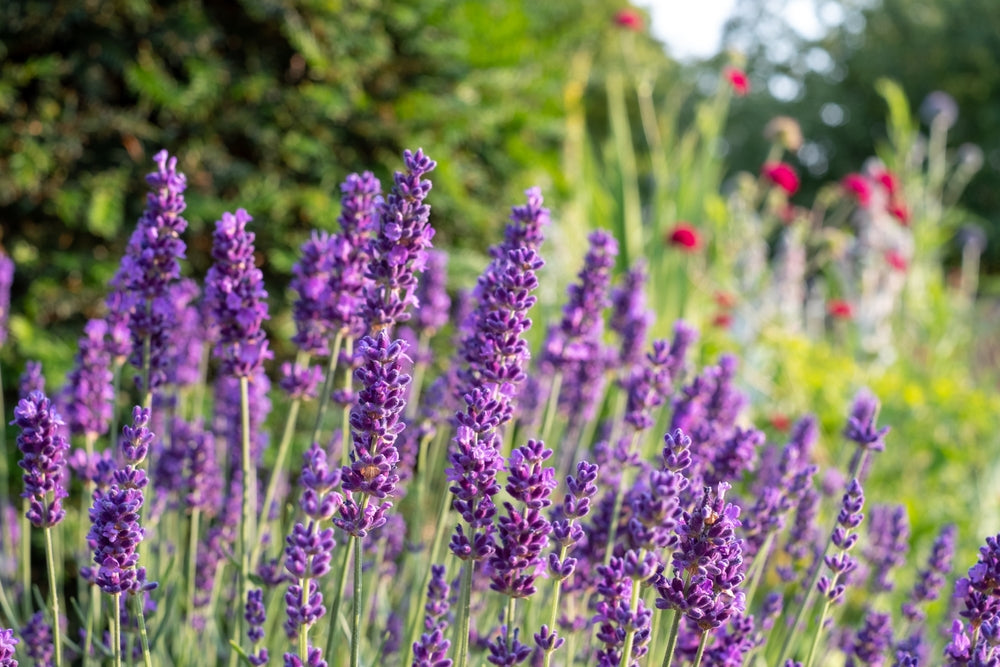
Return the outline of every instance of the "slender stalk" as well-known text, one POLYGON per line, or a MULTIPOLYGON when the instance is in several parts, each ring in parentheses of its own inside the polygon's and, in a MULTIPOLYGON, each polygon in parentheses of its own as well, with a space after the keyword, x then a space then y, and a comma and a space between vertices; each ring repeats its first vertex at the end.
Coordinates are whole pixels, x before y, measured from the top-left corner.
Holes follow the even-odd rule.
POLYGON ((21 563, 22 585, 21 597, 22 607, 22 617, 27 620, 31 615, 31 545, 31 524, 27 517, 27 513, 29 509, 29 502, 26 497, 22 501, 21 524, 21 563))
POLYGON ((824 628, 831 604, 828 598, 823 606, 818 625, 816 629, 807 659, 803 667, 811 667, 813 663, 815 656, 824 628))
POLYGON ((83 654, 84 663, 85 667, 92 663, 91 654, 91 650, 93 643, 93 628, 95 620, 101 617, 101 596, 99 590, 95 586, 91 586, 91 608, 87 618, 85 632, 85 640, 83 654))
MULTIPOLYGON (((555 582, 550 610, 548 626, 551 631, 555 631, 558 619, 559 603, 564 578, 555 582)), ((551 661, 551 657, 555 649, 545 652, 543 667, 550 667, 551 661)), ((566 545, 561 545, 559 553, 559 561, 561 562, 565 559, 568 549, 566 545)), ((573 657, 570 653, 570 663, 573 657)))
POLYGON ((549 398, 546 406, 542 430, 542 439, 545 443, 550 441, 551 431, 554 421, 555 414, 558 408, 558 400, 561 389, 562 375, 562 371, 556 371, 553 377, 550 389, 549 398))
MULTIPOLYGON (((620 667, 626 667, 631 664, 630 657, 633 647, 635 635, 635 629, 633 624, 630 624, 630 628, 626 631, 626 635, 622 651, 620 667)), ((633 616, 637 608, 640 596, 640 586, 639 581, 632 579, 629 611, 633 616)), ((645 549, 639 551, 639 561, 643 561, 645 549)))
MULTIPOLYGON (((352 537, 354 552, 354 593, 352 623, 351 652, 351 667, 360 667, 360 647, 361 643, 360 630, 361 624, 363 576, 362 569, 362 539, 356 536, 352 537)), ((364 506, 361 508, 363 514, 364 506)))
MULTIPOLYGON (((242 510, 237 551, 240 570, 238 578, 238 599, 245 603, 249 572, 250 548, 253 543, 253 530, 257 522, 253 519, 256 508, 256 490, 255 469, 251 462, 249 416, 249 379, 245 376, 239 378, 240 384, 241 416, 241 456, 242 478, 242 510)), ((242 614, 236 613, 233 619, 232 641, 238 645, 242 636, 242 614)), ((236 653, 232 652, 230 664, 236 659, 236 653)))
POLYGON ((341 347, 343 339, 343 332, 338 332, 334 338, 329 360, 321 391, 318 399, 317 414, 310 442, 319 442, 320 435, 327 407, 330 401, 330 391, 336 370, 341 347))
POLYGON ((115 667, 121 667, 122 663, 121 646, 121 621, 120 602, 121 592, 112 595, 113 603, 112 645, 112 652, 115 667))
MULTIPOLYGON (((308 644, 307 637, 309 628, 309 624, 305 624, 300 628, 298 640, 298 646, 300 658, 303 665, 308 665, 308 644)), ((310 579, 306 577, 299 580, 301 589, 300 596, 303 610, 308 604, 310 579)))
MULTIPOLYGON (((301 399, 295 398, 290 405, 273 470, 267 486, 261 511, 260 522, 258 526, 258 534, 263 534, 271 507, 275 499, 278 485, 284 470, 286 460, 294 434, 301 403, 301 399)), ((250 564, 252 568, 256 567, 263 546, 263 542, 257 542, 254 547, 250 564)), ((277 530, 276 534, 283 534, 277 530)), ((281 514, 279 511, 279 523, 281 514)))
POLYGON ((426 361, 430 335, 425 331, 421 331, 418 342, 416 357, 418 360, 413 369, 412 378, 410 385, 410 394, 405 407, 405 417, 408 421, 412 419, 416 413, 416 409, 419 404, 419 400, 422 387, 423 378, 426 372, 427 365, 426 361))
MULTIPOLYGON (((349 460, 350 422, 350 416, 351 404, 343 405, 342 416, 341 453, 342 466, 348 466, 350 462, 349 460)), ((345 391, 349 393, 353 385, 353 373, 349 371, 345 374, 344 387, 345 391)), ((350 358, 353 354, 353 339, 349 336, 345 342, 345 352, 350 358)))
POLYGON ((332 608, 330 620, 330 627, 327 636, 326 650, 325 655, 330 656, 335 655, 335 641, 342 603, 345 595, 348 575, 350 571, 349 565, 352 553, 352 550, 349 545, 344 551, 344 557, 340 568, 341 576, 338 587, 338 591, 332 608))
POLYGON ((140 640, 143 655, 144 667, 152 667, 152 662, 143 611, 143 593, 130 596, 134 599, 135 613, 139 628, 140 640))
POLYGON ((506 607, 506 617, 505 628, 506 626, 505 641, 507 649, 510 652, 512 645, 512 641, 515 612, 516 598, 509 595, 506 607))
POLYGON ((702 631, 699 643, 692 667, 699 667, 703 657, 705 649, 710 638, 710 634, 708 632, 702 631))
POLYGON ((192 615, 195 607, 194 602, 196 587, 197 555, 199 543, 200 522, 201 510, 197 507, 192 510, 189 532, 188 565, 187 612, 189 617, 192 615))
POLYGON ((766 568, 766 564, 775 538, 776 533, 772 532, 765 538, 765 541, 756 554, 753 561, 748 569, 747 578, 750 584, 746 586, 746 604, 749 609, 751 607, 757 587, 766 568))
POLYGON ((46 553, 53 617, 53 640, 55 652, 55 667, 62 667, 62 643, 59 599, 52 536, 52 526, 47 526, 44 530, 46 545, 46 553))
POLYGON ((456 660, 454 664, 460 667, 467 665, 468 646, 471 623, 471 593, 473 574, 476 561, 470 560, 463 564, 461 583, 459 597, 459 615, 456 627, 456 660))
POLYGON ((678 639, 679 626, 681 618, 679 611, 675 609, 672 614, 666 649, 661 667, 670 667, 672 663, 678 639))
MULTIPOLYGON (((613 510, 609 527, 609 532, 604 562, 605 567, 609 563, 613 553, 618 531, 618 525, 624 500, 625 474, 628 470, 623 468, 616 487, 613 510)), ((635 430, 630 439, 628 450, 629 455, 633 451, 640 432, 635 430)))

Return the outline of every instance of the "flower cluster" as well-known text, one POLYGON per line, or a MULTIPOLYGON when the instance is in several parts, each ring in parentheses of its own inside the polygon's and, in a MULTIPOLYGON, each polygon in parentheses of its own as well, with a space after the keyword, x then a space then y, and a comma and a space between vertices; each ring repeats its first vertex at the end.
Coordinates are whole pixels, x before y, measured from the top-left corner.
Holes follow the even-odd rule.
POLYGON ((423 269, 434 232, 429 222, 430 208, 424 201, 431 188, 431 182, 421 178, 435 168, 436 163, 418 149, 415 153, 404 151, 405 173, 395 172, 393 189, 378 209, 379 231, 371 247, 371 258, 365 276, 373 282, 373 288, 365 291, 364 313, 371 329, 379 330, 410 319, 409 309, 418 305, 416 293, 417 273, 423 269))
POLYGON ((29 499, 27 517, 35 527, 50 527, 59 523, 66 516, 61 501, 67 497, 65 470, 70 446, 60 431, 64 423, 48 398, 41 391, 32 391, 27 397, 20 400, 14 411, 14 420, 10 423, 21 429, 16 441, 22 457, 18 464, 23 470, 24 491, 22 497, 29 499))
POLYGON ((92 319, 84 326, 84 336, 80 338, 74 369, 68 374, 65 388, 59 399, 72 434, 84 434, 89 438, 94 439, 107 432, 111 419, 113 396, 111 361, 105 341, 108 332, 107 321, 100 319, 92 319))
POLYGON ((238 209, 235 214, 227 212, 217 221, 213 239, 212 255, 213 263, 206 277, 205 299, 219 328, 219 339, 214 352, 221 358, 223 374, 239 377, 250 377, 272 356, 262 324, 268 317, 266 298, 262 274, 254 262, 254 234, 245 228, 252 219, 244 209, 238 209))

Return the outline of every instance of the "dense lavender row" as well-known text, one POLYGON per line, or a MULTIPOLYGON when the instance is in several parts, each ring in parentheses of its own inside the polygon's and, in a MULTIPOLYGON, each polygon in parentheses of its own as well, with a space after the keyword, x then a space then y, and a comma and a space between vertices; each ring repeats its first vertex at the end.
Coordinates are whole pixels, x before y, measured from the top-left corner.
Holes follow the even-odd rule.
MULTIPOLYGON (((473 290, 448 295, 446 256, 431 250, 429 157, 407 151, 388 195, 370 172, 346 178, 338 232, 313 231, 293 270, 296 359, 281 360, 278 391, 270 391, 274 349, 267 334, 268 304, 248 212, 222 213, 213 234, 212 266, 201 286, 183 275, 186 179, 166 152, 157 153, 146 207, 111 286, 107 315, 86 324, 73 369, 61 387, 47 393, 39 366, 29 364, 13 414, 23 479, 20 508, 4 496, 0 594, 0 664, 208 664, 352 665, 581 664, 614 665, 1000 665, 1000 536, 988 539, 966 577, 958 579, 946 618, 930 603, 947 592, 956 531, 943 526, 908 595, 893 583, 908 561, 909 531, 903 507, 866 504, 865 480, 888 443, 875 396, 859 393, 843 429, 846 475, 816 464, 827 459, 814 418, 803 415, 782 444, 747 423, 735 356, 698 369, 689 358, 698 332, 678 321, 670 339, 648 339, 658 323, 645 305, 646 271, 639 263, 615 282, 616 240, 605 231, 592 232, 582 269, 533 357, 530 341, 549 218, 539 189, 528 190, 473 290), (33 575, 35 531, 44 536, 45 577, 33 575)), ((0 254, 0 345, 5 339, 13 264, 0 254)))

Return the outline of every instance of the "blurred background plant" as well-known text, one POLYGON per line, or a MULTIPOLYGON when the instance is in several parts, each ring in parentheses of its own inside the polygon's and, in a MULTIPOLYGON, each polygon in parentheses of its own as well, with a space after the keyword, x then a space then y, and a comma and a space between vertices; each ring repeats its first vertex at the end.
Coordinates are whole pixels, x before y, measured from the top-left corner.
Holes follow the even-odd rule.
POLYGON ((188 176, 189 264, 201 276, 209 264, 210 222, 236 201, 259 220, 257 248, 270 290, 276 342, 291 338, 285 286, 298 248, 313 227, 332 229, 339 207, 337 185, 348 172, 373 167, 384 182, 404 146, 422 146, 439 161, 434 180, 435 244, 450 250, 449 284, 468 285, 487 261, 485 248, 497 238, 508 207, 528 185, 540 184, 555 215, 540 298, 541 319, 555 319, 562 287, 576 271, 591 228, 610 227, 622 242, 617 273, 644 259, 658 335, 667 335, 680 313, 706 331, 697 348, 702 362, 731 349, 744 358, 740 376, 759 419, 771 423, 776 439, 803 410, 817 410, 825 444, 833 442, 856 388, 868 384, 882 399, 883 422, 895 428, 870 480, 877 497, 909 505, 914 539, 924 545, 947 517, 960 525, 960 562, 969 562, 983 535, 997 531, 1000 486, 996 344, 996 295, 1000 112, 993 55, 1000 49, 1000 8, 990 0, 962 0, 960 10, 927 0, 817 2, 818 17, 832 17, 820 38, 806 39, 787 25, 783 0, 742 1, 722 43, 733 48, 702 62, 679 63, 649 34, 647 13, 611 0, 548 3, 499 0, 312 3, 284 0, 211 3, 23 1, 0 5, 0 243, 16 264, 10 338, 0 353, 8 377, 17 377, 26 359, 38 360, 57 386, 72 363, 78 331, 97 311, 143 201, 143 174, 152 153, 167 146, 188 176), (926 497, 950 499, 928 507, 926 497))

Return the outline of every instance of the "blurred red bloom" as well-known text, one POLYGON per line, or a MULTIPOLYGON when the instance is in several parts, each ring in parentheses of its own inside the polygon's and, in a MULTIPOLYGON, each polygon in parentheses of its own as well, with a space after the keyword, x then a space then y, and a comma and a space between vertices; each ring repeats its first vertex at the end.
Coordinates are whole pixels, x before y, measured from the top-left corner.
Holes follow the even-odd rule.
POLYGON ((835 319, 841 319, 848 320, 852 318, 854 313, 852 305, 847 301, 840 299, 833 299, 828 302, 827 307, 828 314, 835 319))
POLYGON ((702 241, 699 233, 694 227, 687 223, 681 222, 676 225, 669 233, 667 237, 670 244, 678 247, 687 252, 692 252, 700 248, 702 241))
POLYGON ((891 199, 895 198, 899 192, 899 183, 898 179, 893 173, 888 170, 880 170, 875 175, 875 180, 886 189, 888 194, 891 199))
POLYGON ((782 432, 788 431, 791 425, 791 420, 787 415, 780 413, 776 413, 770 416, 769 420, 773 428, 782 432))
POLYGON ((642 15, 635 8, 625 8, 616 12, 614 20, 615 24, 621 27, 632 31, 639 32, 643 30, 644 22, 642 15))
POLYGON ((796 171, 789 164, 782 162, 764 163, 761 169, 761 173, 765 179, 783 190, 790 196, 795 194, 799 188, 800 182, 796 171))
POLYGON ((887 207, 887 211, 900 222, 901 225, 908 226, 910 221, 910 211, 904 202, 897 200, 889 203, 887 207))
POLYGON ((870 203, 872 192, 869 182, 861 175, 857 173, 852 173, 845 176, 841 182, 842 187, 857 200, 859 205, 866 208, 870 203))
POLYGON ((746 96, 750 90, 750 83, 746 74, 743 70, 730 66, 726 66, 722 72, 731 85, 736 95, 740 97, 746 96))
POLYGON ((727 312, 720 312, 714 316, 711 322, 712 326, 724 329, 728 329, 732 323, 732 316, 727 312))
POLYGON ((908 267, 908 262, 905 256, 897 250, 891 250, 893 249, 885 251, 884 256, 888 264, 894 269, 901 272, 905 272, 908 267))
POLYGON ((736 296, 729 292, 723 291, 717 291, 714 295, 714 301, 721 309, 730 309, 736 305, 736 296))

